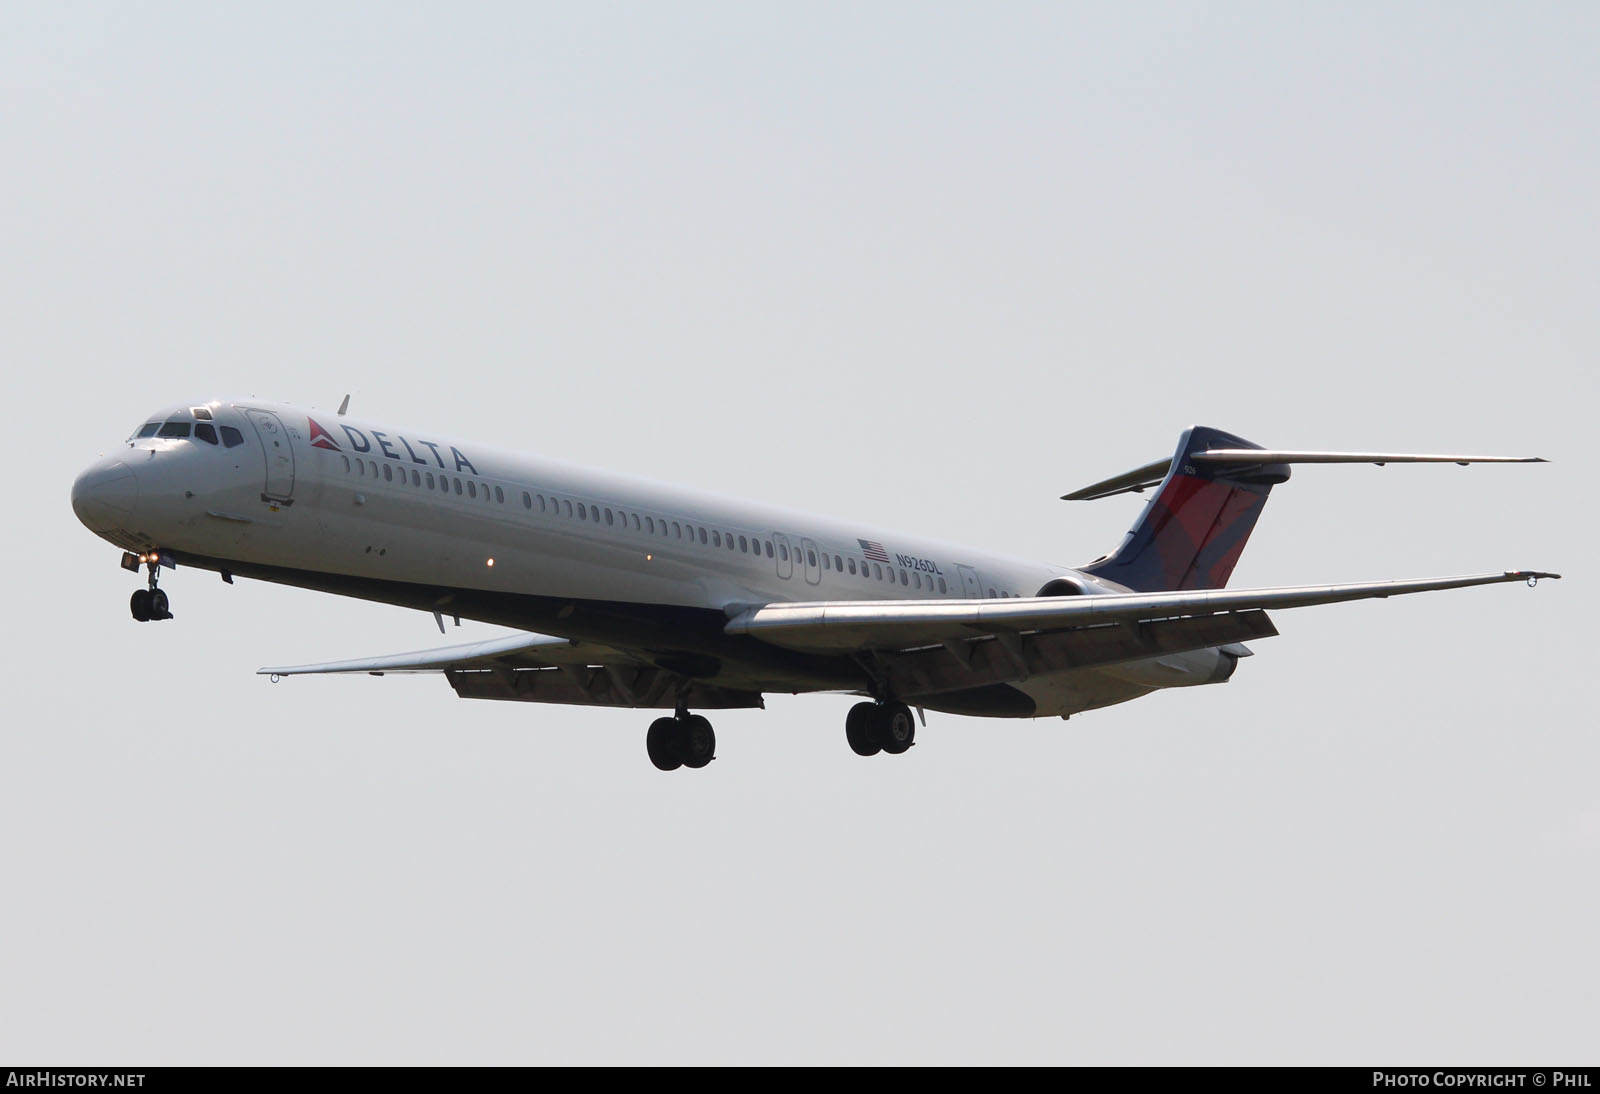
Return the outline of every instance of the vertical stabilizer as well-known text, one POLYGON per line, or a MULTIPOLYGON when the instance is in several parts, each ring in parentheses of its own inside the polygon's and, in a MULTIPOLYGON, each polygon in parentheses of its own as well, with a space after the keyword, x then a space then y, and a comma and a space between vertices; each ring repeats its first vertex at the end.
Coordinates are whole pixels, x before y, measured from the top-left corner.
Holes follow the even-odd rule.
POLYGON ((1195 425, 1182 435, 1175 455, 1156 492, 1116 552, 1083 568, 1084 572, 1141 591, 1224 588, 1257 521, 1272 486, 1289 479, 1289 466, 1275 463, 1219 465, 1191 459, 1195 454, 1217 449, 1260 450, 1259 446, 1217 429, 1195 425))

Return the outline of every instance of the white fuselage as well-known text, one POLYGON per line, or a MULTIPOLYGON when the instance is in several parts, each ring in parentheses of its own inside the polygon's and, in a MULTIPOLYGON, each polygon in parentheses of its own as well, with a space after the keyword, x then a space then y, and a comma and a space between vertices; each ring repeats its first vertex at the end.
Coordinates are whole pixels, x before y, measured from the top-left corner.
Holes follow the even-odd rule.
MULTIPOLYGON (((682 490, 349 417, 253 400, 177 408, 149 420, 162 425, 86 470, 74 492, 75 509, 89 528, 128 551, 158 550, 185 563, 558 634, 620 644, 660 645, 677 608, 717 615, 771 602, 1032 597, 1056 581, 1077 590, 1116 589, 1068 567, 1016 559, 897 533, 682 490), (655 620, 642 636, 629 633, 631 608, 655 620), (205 423, 214 442, 194 434, 205 423)), ((1202 683, 1216 672, 1217 652, 1205 650, 1013 684, 1033 699, 1037 714, 1064 714, 1138 696, 1155 687, 1202 683)), ((812 690, 841 681, 803 669, 793 678, 774 660, 744 667, 745 683, 768 690, 812 690)))

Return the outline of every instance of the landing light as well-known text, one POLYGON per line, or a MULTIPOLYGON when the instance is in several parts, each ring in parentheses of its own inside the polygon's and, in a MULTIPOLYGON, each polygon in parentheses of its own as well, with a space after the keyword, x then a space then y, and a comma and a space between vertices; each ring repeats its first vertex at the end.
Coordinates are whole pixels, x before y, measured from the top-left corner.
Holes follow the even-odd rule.
POLYGON ((486 566, 491 567, 495 566, 495 560, 491 557, 486 560, 486 566))

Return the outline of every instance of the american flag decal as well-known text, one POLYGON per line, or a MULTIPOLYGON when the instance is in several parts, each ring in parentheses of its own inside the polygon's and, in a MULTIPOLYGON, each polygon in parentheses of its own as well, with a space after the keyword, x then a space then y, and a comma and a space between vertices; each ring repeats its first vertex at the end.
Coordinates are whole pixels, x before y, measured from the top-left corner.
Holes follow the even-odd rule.
POLYGON ((858 542, 867 559, 887 564, 891 561, 881 543, 858 538, 858 542))

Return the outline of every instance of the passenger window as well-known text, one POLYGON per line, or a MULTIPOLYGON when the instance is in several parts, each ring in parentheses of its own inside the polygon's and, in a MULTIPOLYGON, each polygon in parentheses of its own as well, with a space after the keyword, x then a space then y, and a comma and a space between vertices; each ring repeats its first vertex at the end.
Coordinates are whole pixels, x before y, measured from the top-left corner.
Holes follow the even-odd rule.
POLYGON ((462 481, 458 478, 452 479, 454 493, 459 496, 463 491, 462 481))
POLYGON ((495 495, 497 503, 504 504, 504 494, 502 488, 497 485, 494 488, 495 495))
POLYGON ((701 545, 706 545, 707 541, 707 530, 702 527, 697 529, 698 538, 701 545))
POLYGON ((901 586, 906 586, 908 583, 906 570, 899 570, 899 578, 901 586))
POLYGON ((191 428, 190 423, 184 422, 168 421, 162 425, 158 433, 158 437, 169 438, 187 438, 190 434, 191 428))
POLYGON ((947 591, 946 580, 941 576, 938 580, 938 588, 940 593, 944 595, 947 591))
POLYGON ((472 498, 476 498, 477 494, 475 483, 470 479, 466 481, 466 488, 468 497, 472 498))
POLYGON ((996 590, 991 586, 988 590, 988 598, 996 598, 996 590))
POLYGON ((725 543, 728 550, 732 552, 735 548, 734 534, 728 532, 725 536, 725 543))
POLYGON ((587 520, 587 506, 581 502, 577 505, 578 517, 581 520, 587 520))
POLYGON ((786 545, 781 542, 778 546, 779 557, 781 561, 789 561, 789 553, 786 545))
POLYGON ((599 523, 601 510, 599 506, 591 505, 591 520, 596 523, 599 523))
POLYGON ((721 536, 719 532, 713 530, 712 535, 712 546, 717 547, 721 547, 721 536))
POLYGON ((435 480, 431 471, 425 474, 426 488, 430 490, 435 489, 435 480))
POLYGON ((605 522, 607 526, 613 526, 613 512, 608 508, 604 509, 605 522))
POLYGON ((807 549, 807 566, 814 568, 818 565, 818 561, 814 551, 807 549))
POLYGON ((358 459, 356 463, 357 472, 360 477, 365 477, 365 463, 358 459))
POLYGON ((244 444, 244 440, 239 430, 232 426, 224 425, 220 427, 221 436, 225 447, 230 448, 244 444))
POLYGON ((843 562, 840 556, 836 555, 834 557, 834 569, 840 572, 843 572, 844 566, 843 562))
POLYGON ((912 575, 915 589, 921 590, 922 584, 920 574, 914 572, 912 575))
POLYGON ((371 475, 375 480, 378 475, 378 469, 375 461, 369 461, 368 465, 370 469, 371 475))
POLYGON ((645 520, 646 528, 647 533, 653 535, 655 532, 655 525, 652 517, 647 516, 645 520))
POLYGON ((214 426, 208 423, 201 423, 196 425, 195 430, 195 436, 206 443, 214 445, 218 443, 214 426))
POLYGON ((849 575, 854 576, 856 573, 856 563, 853 558, 847 561, 848 571, 849 575))
POLYGON ((413 486, 420 487, 422 483, 422 481, 420 473, 413 469, 411 472, 411 481, 413 486))
POLYGON ((825 571, 831 570, 831 558, 824 552, 821 557, 822 567, 825 571))
POLYGON ((383 466, 383 472, 385 480, 392 482, 393 478, 392 468, 388 463, 383 466))
POLYGON ((344 468, 347 474, 350 473, 351 469, 350 461, 348 456, 342 456, 344 463, 344 468))
POLYGON ((160 429, 162 424, 161 422, 150 422, 142 426, 136 435, 141 438, 148 438, 156 435, 160 429))
POLYGON ((774 555, 773 545, 771 541, 764 541, 764 549, 766 557, 772 558, 774 555))
POLYGON ((672 524, 673 533, 676 538, 682 538, 681 527, 679 522, 674 521, 672 524))
POLYGON ((565 516, 569 518, 573 517, 573 503, 569 500, 567 500, 563 503, 564 507, 565 516))
POLYGON ((742 535, 738 537, 739 541, 739 550, 743 553, 748 553, 748 542, 745 536, 742 535))

